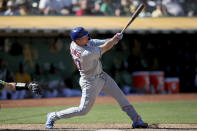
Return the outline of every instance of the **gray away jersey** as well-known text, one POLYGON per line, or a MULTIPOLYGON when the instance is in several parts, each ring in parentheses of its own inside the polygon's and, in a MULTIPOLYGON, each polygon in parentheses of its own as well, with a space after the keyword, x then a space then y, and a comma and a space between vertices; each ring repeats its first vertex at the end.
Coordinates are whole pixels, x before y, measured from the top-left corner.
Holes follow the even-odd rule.
POLYGON ((74 62, 77 66, 77 67, 80 72, 81 77, 88 79, 96 75, 101 73, 103 70, 102 71, 102 66, 100 61, 101 53, 101 48, 97 46, 104 44, 107 40, 91 39, 86 46, 80 47, 82 46, 78 46, 73 40, 70 46, 70 51, 74 62))

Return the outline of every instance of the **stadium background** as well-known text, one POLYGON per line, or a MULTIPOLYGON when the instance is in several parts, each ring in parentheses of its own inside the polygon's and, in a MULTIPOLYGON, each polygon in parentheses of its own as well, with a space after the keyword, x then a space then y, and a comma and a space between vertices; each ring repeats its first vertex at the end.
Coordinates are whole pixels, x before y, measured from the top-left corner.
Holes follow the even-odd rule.
MULTIPOLYGON (((32 80, 40 81, 47 88, 51 80, 52 81, 57 80, 58 84, 54 89, 61 87, 75 89, 80 89, 78 83, 79 75, 72 61, 69 51, 69 45, 71 41, 69 34, 70 29, 77 26, 82 26, 90 30, 91 36, 93 38, 110 38, 115 33, 120 31, 131 17, 125 16, 118 17, 114 16, 83 16, 79 17, 73 16, 0 16, 0 39, 1 73, 6 71, 7 75, 3 79, 7 81, 15 81, 15 75, 19 70, 19 66, 20 64, 24 65, 25 72, 29 74, 32 80), (41 73, 35 73, 39 66, 41 73), (64 86, 58 86, 63 84, 64 86)), ((124 93, 137 93, 133 87, 132 73, 136 71, 162 71, 165 73, 165 77, 178 77, 180 81, 180 93, 191 92, 196 92, 197 88, 195 84, 195 80, 197 67, 197 50, 196 46, 197 34, 197 18, 185 16, 179 17, 174 17, 170 16, 168 17, 152 18, 150 17, 138 18, 129 28, 124 35, 124 39, 113 49, 102 57, 102 61, 104 70, 111 75, 123 90, 125 85, 129 85, 130 91, 124 93)), ((25 97, 27 98, 34 97, 30 95, 25 97)), ((50 96, 42 96, 46 98, 50 96)), ((62 95, 56 95, 57 97, 62 95)))

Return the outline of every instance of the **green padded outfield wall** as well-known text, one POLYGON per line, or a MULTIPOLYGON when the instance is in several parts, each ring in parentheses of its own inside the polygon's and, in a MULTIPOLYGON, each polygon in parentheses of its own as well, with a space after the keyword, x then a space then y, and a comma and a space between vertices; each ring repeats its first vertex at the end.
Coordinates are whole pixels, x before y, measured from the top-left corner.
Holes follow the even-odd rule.
POLYGON ((70 41, 63 38, 38 38, 32 37, 34 38, 22 37, 10 37, 6 38, 1 38, 4 43, 1 43, 1 51, 1 56, 4 60, 5 61, 8 68, 10 71, 14 72, 18 71, 18 65, 21 61, 25 64, 27 72, 32 73, 34 70, 36 63, 39 63, 42 69, 44 70, 48 70, 50 66, 50 64, 54 64, 61 72, 62 73, 67 76, 71 75, 73 70, 72 59, 69 53, 69 45, 70 41), (18 53, 14 53, 13 54, 13 50, 20 50, 18 51, 14 51, 18 53))

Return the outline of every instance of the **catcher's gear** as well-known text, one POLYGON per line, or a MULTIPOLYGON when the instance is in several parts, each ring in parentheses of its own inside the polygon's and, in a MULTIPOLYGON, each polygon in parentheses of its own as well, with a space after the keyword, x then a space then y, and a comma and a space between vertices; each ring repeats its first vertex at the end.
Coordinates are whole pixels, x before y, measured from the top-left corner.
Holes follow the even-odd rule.
POLYGON ((37 95, 41 95, 42 94, 42 90, 39 83, 37 82, 29 82, 31 83, 27 84, 28 89, 32 91, 33 93, 37 95))
POLYGON ((1 80, 0 81, 0 90, 4 88, 5 82, 1 80))

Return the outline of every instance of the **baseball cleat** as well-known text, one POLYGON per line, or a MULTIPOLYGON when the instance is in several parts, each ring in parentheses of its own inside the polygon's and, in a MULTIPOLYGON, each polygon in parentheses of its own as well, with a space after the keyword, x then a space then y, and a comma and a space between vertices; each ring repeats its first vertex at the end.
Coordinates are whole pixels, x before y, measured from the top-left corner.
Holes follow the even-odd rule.
POLYGON ((135 128, 148 128, 148 123, 146 123, 141 120, 137 122, 132 124, 132 127, 135 128))
POLYGON ((54 125, 54 119, 53 121, 52 116, 55 114, 53 113, 48 113, 47 116, 47 120, 45 124, 46 128, 48 129, 52 129, 54 125))

